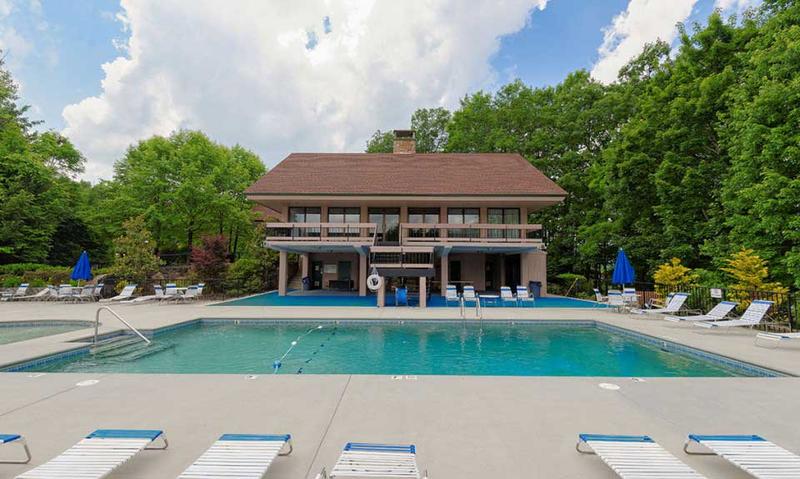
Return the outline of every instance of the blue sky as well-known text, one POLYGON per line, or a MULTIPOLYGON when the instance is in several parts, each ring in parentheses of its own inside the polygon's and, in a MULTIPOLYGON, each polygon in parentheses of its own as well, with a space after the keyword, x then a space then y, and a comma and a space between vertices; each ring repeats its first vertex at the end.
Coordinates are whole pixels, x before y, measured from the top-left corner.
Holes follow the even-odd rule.
POLYGON ((365 12, 351 12, 321 1, 295 12, 270 2, 252 2, 252 13, 238 16, 218 9, 222 2, 137 1, 87 0, 74 1, 0 0, 0 47, 6 51, 6 66, 20 83, 23 102, 32 105, 31 117, 45 121, 44 127, 64 131, 96 166, 89 178, 105 177, 127 144, 152 134, 167 134, 174 128, 201 128, 225 143, 239 142, 261 154, 268 166, 286 152, 297 149, 357 150, 371 131, 395 127, 416 107, 441 105, 451 107, 466 93, 482 88, 491 90, 515 78, 536 86, 555 84, 575 69, 587 69, 601 81, 612 81, 616 68, 653 36, 671 36, 675 20, 703 22, 716 5, 732 12, 757 0, 511 0, 500 13, 490 1, 482 12, 477 1, 469 12, 461 12, 463 3, 446 1, 426 19, 409 18, 398 25, 381 23, 392 7, 382 2, 365 12), (392 56, 421 62, 399 79, 396 66, 374 59, 383 50, 366 43, 353 48, 354 36, 345 27, 358 23, 369 32, 372 44, 398 49, 392 56), (260 111, 247 121, 260 125, 249 136, 228 119, 215 124, 214 116, 236 115, 243 107, 260 111), (259 91, 258 99, 232 93, 226 100, 240 105, 214 107, 210 95, 223 88, 227 91, 259 91), (340 124, 341 133, 308 140, 307 123, 340 124), (326 93, 318 84, 335 76, 337 89, 355 92, 348 102, 326 93), (438 26, 443 20, 452 24, 442 38, 424 38, 425 21, 438 26), (287 94, 308 100, 305 112, 290 120, 297 103, 284 101, 287 94), (386 99, 399 84, 408 90, 404 101, 386 99), (195 56, 212 54, 220 44, 219 58, 204 62, 195 56), (363 83, 382 79, 364 99, 363 83), (225 81, 215 89, 208 78, 218 78, 222 69, 225 81), (280 7, 281 21, 271 19, 270 7, 280 7), (259 70, 258 80, 236 81, 253 73, 247 69, 259 70), (253 38, 275 40, 273 44, 252 43, 253 38), (443 61, 429 56, 448 51, 443 61), (376 102, 384 108, 365 114, 376 102), (263 132, 282 129, 271 137, 263 132), (306 55, 298 65, 298 51, 306 55), (98 135, 112 139, 98 143, 98 135), (101 65, 114 62, 107 72, 101 65), (131 45, 132 31, 139 41, 131 45), (406 38, 414 39, 406 51, 406 38))

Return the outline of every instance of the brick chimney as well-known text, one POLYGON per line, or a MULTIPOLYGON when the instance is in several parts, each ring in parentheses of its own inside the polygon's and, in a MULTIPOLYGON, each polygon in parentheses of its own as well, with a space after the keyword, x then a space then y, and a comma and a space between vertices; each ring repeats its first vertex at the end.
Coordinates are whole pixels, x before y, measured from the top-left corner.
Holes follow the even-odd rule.
POLYGON ((414 130, 394 130, 393 154, 412 154, 416 153, 416 143, 414 130))

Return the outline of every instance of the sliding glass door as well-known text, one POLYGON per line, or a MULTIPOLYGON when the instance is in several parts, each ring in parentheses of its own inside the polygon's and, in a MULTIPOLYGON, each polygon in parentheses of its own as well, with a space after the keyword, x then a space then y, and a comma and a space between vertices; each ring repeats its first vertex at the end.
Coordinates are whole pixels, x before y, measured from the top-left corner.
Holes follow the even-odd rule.
POLYGON ((377 241, 380 243, 398 244, 399 240, 400 208, 368 208, 368 222, 377 224, 377 241))
MULTIPOLYGON (((517 208, 489 208, 487 211, 488 224, 520 224, 520 210, 517 208)), ((512 230, 492 229, 488 231, 488 238, 511 238, 515 239, 520 237, 519 230, 512 230)))

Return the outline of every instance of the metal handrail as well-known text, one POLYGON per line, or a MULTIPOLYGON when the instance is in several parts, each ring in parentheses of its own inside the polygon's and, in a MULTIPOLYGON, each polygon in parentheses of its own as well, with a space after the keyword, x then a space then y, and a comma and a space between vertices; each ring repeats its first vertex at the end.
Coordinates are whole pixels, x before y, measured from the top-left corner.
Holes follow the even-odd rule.
POLYGON ((107 306, 103 306, 98 308, 96 313, 95 322, 93 345, 96 345, 98 340, 98 335, 100 312, 106 310, 112 314, 126 326, 148 344, 152 342, 118 314, 109 307, 107 306))

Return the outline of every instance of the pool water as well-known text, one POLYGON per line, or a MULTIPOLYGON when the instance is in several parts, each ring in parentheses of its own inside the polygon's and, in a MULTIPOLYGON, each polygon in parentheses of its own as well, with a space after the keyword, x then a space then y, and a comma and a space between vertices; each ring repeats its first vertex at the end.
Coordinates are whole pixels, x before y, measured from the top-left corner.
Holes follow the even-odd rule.
POLYGON ((0 344, 7 344, 45 336, 59 334, 88 327, 84 324, 71 324, 60 322, 53 322, 53 324, 48 324, 44 321, 40 321, 38 325, 29 325, 29 322, 24 325, 20 325, 13 323, 0 323, 0 344))
POLYGON ((156 335, 152 345, 147 346, 143 343, 28 369, 38 371, 143 373, 217 373, 272 374, 276 359, 281 361, 277 374, 353 374, 539 376, 713 376, 720 377, 743 375, 722 365, 691 356, 670 352, 587 323, 573 324, 547 324, 525 323, 479 324, 455 322, 357 324, 350 322, 255 324, 242 320, 240 324, 200 323, 156 335))
MULTIPOLYGON (((298 293, 280 296, 275 292, 269 292, 215 304, 214 306, 274 306, 329 307, 333 306, 348 307, 377 307, 377 298, 373 295, 363 297, 347 294, 333 295, 311 294, 306 295, 298 293)), ((564 297, 543 297, 536 299, 533 304, 526 304, 520 307, 533 308, 603 308, 608 307, 591 301, 564 297)), ((438 295, 432 295, 427 303, 428 307, 448 307, 444 298, 438 295)), ((484 307, 496 307, 503 306, 498 299, 481 301, 484 307)), ((394 296, 390 294, 386 296, 387 306, 393 306, 394 296)), ((414 297, 409 297, 410 306, 416 306, 418 299, 414 297)), ((457 308, 456 302, 450 302, 449 307, 457 308)), ((516 307, 514 303, 506 303, 506 307, 516 307)))

